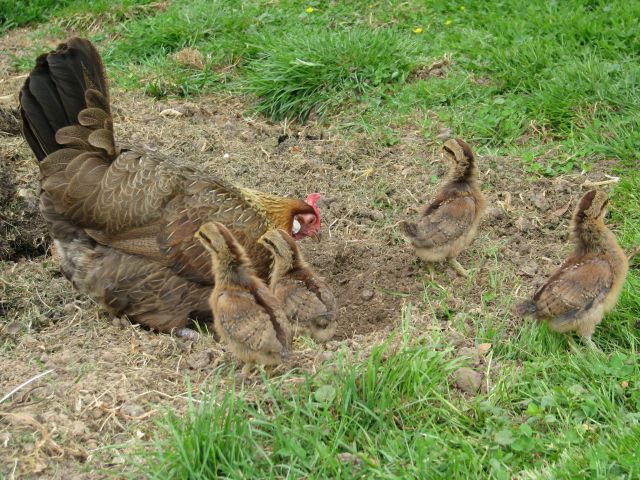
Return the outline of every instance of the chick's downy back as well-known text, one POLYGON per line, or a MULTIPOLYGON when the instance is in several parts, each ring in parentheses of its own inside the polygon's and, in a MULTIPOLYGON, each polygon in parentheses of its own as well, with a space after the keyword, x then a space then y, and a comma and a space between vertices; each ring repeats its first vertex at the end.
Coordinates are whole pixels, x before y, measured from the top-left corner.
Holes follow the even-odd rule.
POLYGON ((209 300, 213 314, 216 331, 236 356, 246 363, 270 365, 279 363, 287 356, 289 340, 289 324, 280 304, 260 278, 257 277, 243 248, 223 224, 211 222, 202 226, 195 235, 211 255, 216 282, 209 300))
POLYGON ((285 312, 295 333, 308 335, 318 342, 324 342, 332 338, 336 330, 336 300, 329 286, 306 262, 298 245, 287 233, 281 230, 270 230, 259 241, 271 252, 273 259, 270 286, 278 300, 282 303, 285 312))

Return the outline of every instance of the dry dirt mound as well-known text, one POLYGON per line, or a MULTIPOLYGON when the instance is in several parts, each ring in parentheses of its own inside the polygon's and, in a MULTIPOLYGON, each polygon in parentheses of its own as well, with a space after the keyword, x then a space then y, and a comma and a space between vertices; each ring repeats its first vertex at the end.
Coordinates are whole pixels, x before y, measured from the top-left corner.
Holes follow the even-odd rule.
MULTIPOLYGON (((323 241, 303 241, 304 254, 333 287, 338 297, 340 327, 335 340, 322 347, 300 341, 287 369, 314 370, 341 348, 361 356, 399 324, 403 305, 412 302, 412 328, 450 331, 461 349, 473 344, 484 321, 507 316, 511 300, 521 286, 528 294, 566 253, 566 231, 571 212, 586 179, 602 180, 604 169, 558 179, 530 178, 513 159, 480 157, 481 177, 490 205, 477 242, 458 260, 476 272, 471 279, 458 278, 445 267, 433 283, 398 236, 396 222, 416 214, 417 207, 432 196, 445 169, 436 153, 439 147, 408 126, 397 146, 380 148, 362 136, 349 137, 314 125, 303 128, 273 123, 243 115, 244 105, 237 100, 199 99, 197 103, 173 102, 158 103, 144 97, 114 92, 117 140, 189 159, 200 168, 231 181, 281 194, 303 196, 312 191, 323 192, 323 241)), ((0 322, 3 331, 0 375, 1 395, 40 372, 51 370, 45 377, 26 386, 0 405, 0 442, 4 448, 0 468, 7 474, 40 474, 47 478, 99 478, 95 468, 121 468, 122 453, 148 435, 164 408, 185 409, 188 384, 197 397, 206 390, 215 365, 232 371, 237 365, 210 336, 192 344, 108 318, 95 304, 73 290, 41 243, 30 255, 11 255, 0 262, 0 322), (105 450, 112 443, 120 447, 105 450)), ((2 205, 16 201, 16 191, 37 191, 37 167, 24 141, 9 136, 0 147, 0 154, 10 159, 13 175, 3 175, 2 205)))

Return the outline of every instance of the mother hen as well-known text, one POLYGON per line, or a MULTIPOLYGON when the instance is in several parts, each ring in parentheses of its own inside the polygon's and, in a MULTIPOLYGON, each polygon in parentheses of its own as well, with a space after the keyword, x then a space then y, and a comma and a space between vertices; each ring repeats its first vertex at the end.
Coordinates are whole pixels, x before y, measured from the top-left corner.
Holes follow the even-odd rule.
POLYGON ((41 55, 19 94, 24 136, 39 161, 41 176, 40 208, 54 239, 63 272, 75 285, 117 315, 125 314, 134 321, 165 332, 187 326, 190 316, 211 317, 207 300, 214 282, 209 254, 193 236, 202 224, 213 220, 226 225, 245 249, 260 277, 267 279, 271 258, 269 252, 256 242, 268 229, 280 228, 299 238, 316 234, 320 227, 320 214, 316 204, 319 194, 310 194, 306 200, 286 198, 232 185, 169 158, 135 149, 119 148, 114 138, 107 81, 99 53, 89 40, 73 38, 50 53, 41 55))

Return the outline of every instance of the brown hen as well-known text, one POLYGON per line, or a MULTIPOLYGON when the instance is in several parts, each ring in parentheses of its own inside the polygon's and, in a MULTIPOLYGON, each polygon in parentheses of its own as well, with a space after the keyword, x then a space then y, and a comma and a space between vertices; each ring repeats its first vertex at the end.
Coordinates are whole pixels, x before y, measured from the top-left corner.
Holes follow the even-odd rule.
POLYGON ((571 232, 575 248, 573 253, 565 262, 534 295, 532 300, 523 303, 515 309, 521 315, 531 315, 546 322, 553 331, 564 333, 576 332, 590 347, 595 347, 591 338, 604 314, 613 309, 620 293, 628 271, 628 259, 618 244, 614 235, 606 226, 604 222, 608 201, 607 194, 601 191, 592 190, 585 194, 579 203, 573 216, 571 232))
POLYGON ((477 169, 474 156, 469 146, 463 140, 453 139, 445 142, 443 149, 444 155, 451 163, 449 173, 433 202, 424 208, 418 222, 400 222, 400 229, 409 242, 415 249, 417 256, 427 263, 432 274, 432 263, 446 260, 459 275, 467 276, 468 272, 460 265, 456 258, 460 252, 470 245, 476 235, 478 226, 487 203, 479 188, 477 169))
POLYGON ((158 154, 151 155, 133 147, 121 148, 115 143, 107 82, 99 53, 88 40, 73 38, 53 52, 40 56, 20 93, 20 103, 24 135, 39 162, 41 174, 41 209, 63 261, 63 270, 79 289, 112 309, 115 313, 128 315, 132 320, 165 331, 186 325, 188 316, 207 315, 206 303, 199 298, 200 293, 210 291, 214 283, 210 255, 193 236, 200 226, 209 221, 216 221, 228 226, 247 253, 260 276, 266 280, 271 259, 268 251, 256 242, 268 229, 281 228, 299 238, 319 232, 320 216, 316 204, 319 194, 310 194, 306 201, 278 196, 235 186, 158 154), (74 271, 82 264, 83 271, 74 271))
POLYGON ((210 253, 216 282, 209 298, 210 307, 213 313, 216 331, 236 356, 246 364, 243 370, 246 374, 254 364, 272 365, 280 363, 287 354, 289 339, 289 325, 280 304, 267 287, 256 275, 244 250, 226 227, 219 223, 206 223, 196 232, 196 237, 210 253))
POLYGON ((271 275, 270 286, 276 297, 282 304, 288 319, 295 334, 309 335, 318 342, 326 342, 332 338, 336 330, 336 300, 328 284, 316 274, 305 260, 295 240, 282 230, 270 230, 259 241, 273 254, 273 262, 271 275))

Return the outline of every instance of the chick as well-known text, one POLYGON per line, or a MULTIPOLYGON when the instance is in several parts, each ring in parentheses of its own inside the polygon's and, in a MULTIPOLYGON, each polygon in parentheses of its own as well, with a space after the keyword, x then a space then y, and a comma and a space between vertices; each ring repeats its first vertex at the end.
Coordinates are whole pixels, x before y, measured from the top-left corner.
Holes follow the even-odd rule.
POLYGON ((243 248, 224 225, 216 222, 210 222, 202 225, 195 236, 211 254, 215 284, 209 299, 209 303, 213 313, 215 329, 223 341, 228 344, 232 352, 245 363, 243 373, 247 374, 255 364, 271 365, 278 364, 287 357, 289 340, 289 328, 287 319, 280 304, 267 287, 257 276, 243 248))
POLYGON ((270 280, 270 286, 278 300, 282 303, 286 315, 296 334, 303 334, 308 335, 318 342, 325 342, 332 338, 336 330, 335 314, 336 310, 336 300, 327 283, 314 272, 305 260, 295 240, 284 231, 275 229, 269 231, 260 238, 259 242, 270 251, 273 257, 273 262, 270 280))
POLYGON ((540 320, 546 321, 552 330, 562 333, 576 332, 589 346, 596 348, 591 337, 604 315, 614 307, 622 288, 628 269, 628 260, 612 233, 604 223, 608 198, 605 192, 593 190, 585 194, 577 206, 572 220, 571 235, 575 248, 573 253, 564 263, 534 295, 532 300, 523 303, 516 307, 516 312, 521 315, 530 315, 540 320))
POLYGON ((443 147, 444 156, 451 162, 449 173, 433 202, 429 205, 424 207, 420 218, 417 223, 409 222, 400 222, 399 226, 403 234, 414 248, 418 257, 428 263, 430 272, 433 276, 433 263, 446 260, 457 273, 465 277, 469 274, 459 263, 456 258, 459 253, 471 244, 476 235, 478 226, 487 203, 479 188, 477 168, 472 150, 463 140, 455 139, 446 141, 443 147))

